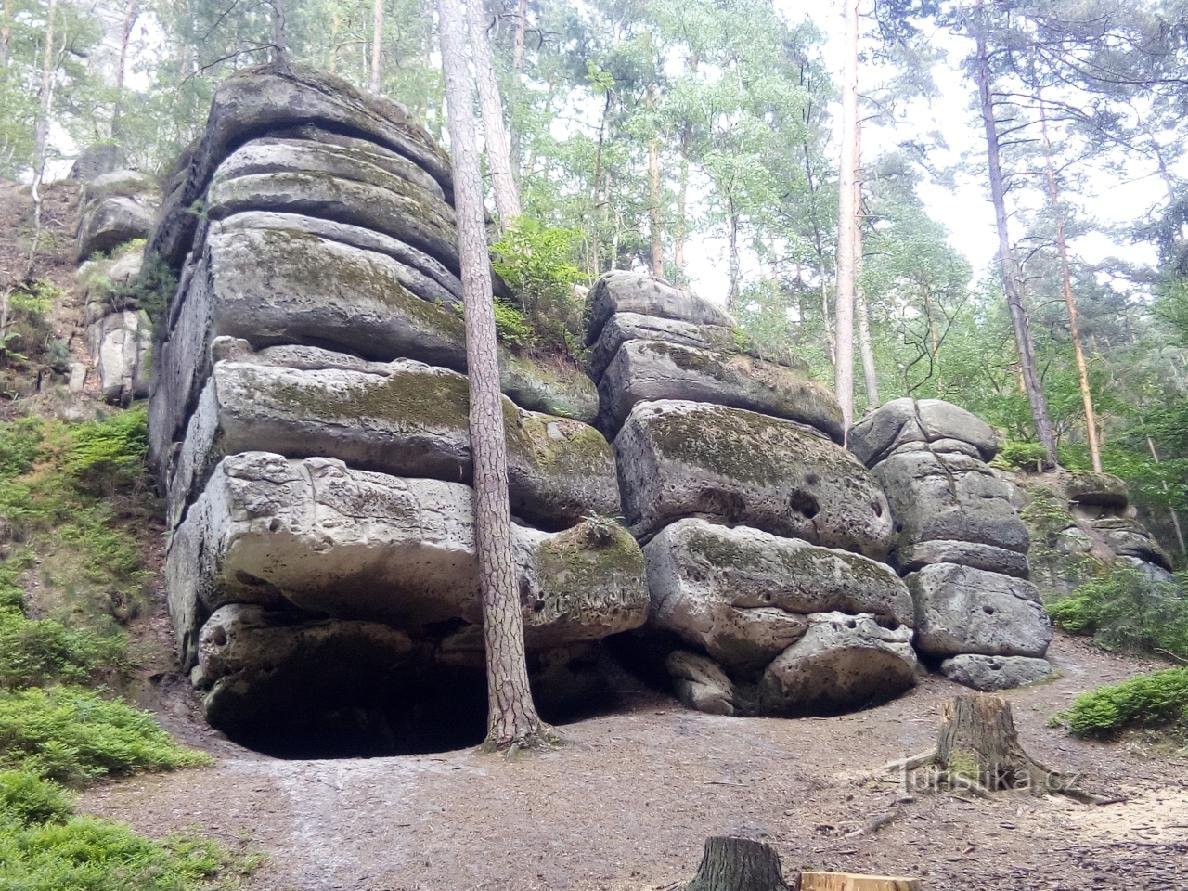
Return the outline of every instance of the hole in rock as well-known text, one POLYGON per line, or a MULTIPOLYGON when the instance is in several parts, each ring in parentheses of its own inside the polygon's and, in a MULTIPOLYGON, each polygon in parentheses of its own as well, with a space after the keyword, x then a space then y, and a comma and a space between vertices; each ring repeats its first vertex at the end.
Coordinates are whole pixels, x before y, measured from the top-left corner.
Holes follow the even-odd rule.
MULTIPOLYGON (((421 660, 414 663, 395 659, 384 649, 349 639, 332 653, 323 648, 266 664, 262 661, 224 691, 216 690, 208 702, 207 719, 232 740, 251 749, 279 758, 344 758, 444 752, 479 745, 485 737, 487 716, 486 685, 481 656, 462 665, 421 660)), ((545 721, 558 726, 611 710, 617 697, 602 675, 599 658, 551 659, 529 654, 530 679, 538 710, 545 721)))

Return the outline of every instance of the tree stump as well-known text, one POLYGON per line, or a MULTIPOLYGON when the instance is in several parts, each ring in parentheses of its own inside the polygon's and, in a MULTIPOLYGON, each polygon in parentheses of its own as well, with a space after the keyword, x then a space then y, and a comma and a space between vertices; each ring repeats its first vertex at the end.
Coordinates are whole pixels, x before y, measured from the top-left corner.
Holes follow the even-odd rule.
POLYGON ((685 887, 685 891, 789 891, 789 886, 783 882, 779 856, 769 845, 746 838, 722 836, 710 836, 705 843, 702 861, 695 876, 685 887))
POLYGON ((905 777, 912 770, 928 767, 939 768, 938 780, 985 797, 996 791, 1011 789, 1026 789, 1033 794, 1060 793, 1083 802, 1099 804, 1111 801, 1078 788, 1072 779, 1046 767, 1027 754, 1018 739, 1009 702, 999 696, 980 693, 958 695, 944 706, 936 750, 887 765, 905 771, 905 777))

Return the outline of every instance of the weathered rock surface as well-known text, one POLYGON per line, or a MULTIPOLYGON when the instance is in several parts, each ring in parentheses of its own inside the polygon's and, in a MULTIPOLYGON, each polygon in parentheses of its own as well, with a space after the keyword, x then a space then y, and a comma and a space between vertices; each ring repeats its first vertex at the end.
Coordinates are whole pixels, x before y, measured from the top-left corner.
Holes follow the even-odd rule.
POLYGON ((153 224, 160 196, 155 184, 147 177, 133 171, 119 171, 100 175, 86 185, 82 201, 82 210, 76 240, 76 259, 80 262, 94 254, 107 252, 129 241, 146 236, 153 224))
POLYGON ((111 173, 126 168, 128 163, 126 153, 122 147, 114 143, 100 143, 88 147, 82 151, 72 164, 68 175, 69 179, 85 183, 101 175, 111 173))
MULTIPOLYGON (((185 660, 192 661, 198 631, 208 613, 234 603, 252 603, 271 610, 294 608, 335 618, 385 623, 424 638, 433 624, 458 619, 478 628, 482 619, 470 489, 466 485, 427 479, 411 479, 352 469, 340 461, 323 458, 290 459, 265 452, 246 452, 223 460, 173 536, 165 565, 171 612, 185 660)), ((610 524, 581 523, 561 533, 547 533, 520 526, 513 528, 528 645, 553 646, 594 639, 639 626, 644 620, 648 601, 641 550, 625 530, 610 524)))
POLYGON ((152 325, 145 311, 125 310, 103 316, 87 328, 87 338, 94 364, 98 374, 101 394, 110 403, 125 404, 136 398, 148 396, 151 369, 152 325))
MULTIPOLYGON (((271 347, 258 354, 241 355, 216 362, 169 472, 170 525, 179 521, 186 503, 196 497, 210 470, 225 455, 254 450, 272 451, 291 457, 318 456, 340 458, 356 468, 461 482, 470 478, 469 389, 464 375, 409 360, 378 364, 312 347, 271 347)), ((620 508, 611 446, 594 428, 580 422, 522 410, 504 400, 512 511, 524 519, 554 528, 573 523, 590 512, 616 517, 620 508)))
POLYGON ((843 441, 842 410, 832 395, 801 372, 739 353, 727 353, 674 344, 659 340, 633 340, 624 343, 606 368, 598 387, 602 405, 601 425, 612 432, 620 427, 633 406, 644 400, 679 399, 742 408, 770 416, 802 422, 826 433, 837 443, 843 441))
POLYGON ((702 648, 727 669, 761 668, 802 636, 808 627, 804 614, 836 611, 873 614, 887 625, 912 625, 913 605, 907 587, 889 567, 853 553, 813 546, 802 540, 778 537, 743 526, 731 528, 696 519, 684 519, 666 527, 644 548, 652 603, 651 622, 702 648))
POLYGON ((1083 472, 1061 473, 1067 498, 1074 503, 1122 510, 1128 506, 1130 500, 1125 482, 1114 475, 1103 473, 1083 472))
POLYGON ((1052 672, 1052 666, 1047 660, 1022 656, 990 656, 974 654, 963 654, 944 660, 939 669, 949 679, 978 691, 996 691, 1015 688, 1040 681, 1050 676, 1052 672))
POLYGON ((904 572, 914 572, 931 563, 958 563, 979 569, 1027 579, 1031 571, 1027 553, 974 542, 947 540, 928 540, 917 543, 910 543, 900 547, 895 554, 896 565, 904 572))
POLYGON ((647 538, 671 521, 694 515, 752 526, 772 534, 803 538, 815 544, 852 550, 877 559, 885 555, 891 540, 891 516, 880 487, 855 458, 822 436, 794 423, 744 410, 676 400, 637 403, 614 442, 626 518, 637 534, 647 538))
POLYGON ((889 402, 860 420, 849 432, 848 446, 869 468, 903 444, 933 442, 949 438, 975 447, 981 458, 988 461, 996 455, 1000 447, 999 439, 989 425, 968 411, 945 401, 933 399, 917 400, 906 396, 889 402))
POLYGON ((677 650, 669 654, 666 660, 665 667, 672 681, 675 696, 684 704, 703 713, 725 716, 732 716, 738 713, 733 682, 714 661, 703 655, 686 651, 677 650))
POLYGON ((1091 521, 1092 528, 1101 535, 1107 546, 1115 556, 1136 558, 1167 570, 1171 570, 1171 561, 1167 554, 1150 533, 1137 519, 1121 516, 1108 516, 1091 521))
POLYGON ((949 656, 966 653, 989 655, 1042 657, 1051 641, 1051 622, 1039 602, 1036 586, 1024 580, 950 563, 939 563, 927 566, 906 578, 915 606, 916 650, 930 655, 949 656))
POLYGON ((730 328, 733 323, 724 311, 691 293, 646 275, 615 269, 602 275, 591 289, 588 299, 587 343, 594 343, 608 320, 617 313, 629 313, 687 322, 697 325, 711 325, 730 328))
POLYGON ((832 612, 809 615, 809 628, 803 638, 774 660, 765 671, 759 686, 759 704, 763 713, 780 715, 829 714, 881 703, 909 689, 915 682, 916 657, 911 645, 912 629, 904 627, 893 630, 881 626, 870 616, 832 612))

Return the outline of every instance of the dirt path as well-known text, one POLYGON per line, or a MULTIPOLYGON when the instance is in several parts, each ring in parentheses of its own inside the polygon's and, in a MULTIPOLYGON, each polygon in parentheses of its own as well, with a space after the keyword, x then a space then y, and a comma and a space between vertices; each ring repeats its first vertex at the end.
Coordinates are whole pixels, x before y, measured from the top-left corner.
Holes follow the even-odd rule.
POLYGON ((1140 737, 1107 745, 1076 741, 1046 721, 1079 691, 1152 668, 1141 661, 1105 655, 1078 641, 1058 636, 1050 654, 1064 675, 1054 682, 1009 693, 1024 742, 1036 757, 1062 769, 1083 772, 1088 786, 1128 796, 1125 802, 1095 808, 1013 792, 983 803, 949 795, 921 794, 892 822, 873 835, 846 837, 893 801, 895 783, 865 775, 888 760, 931 747, 942 702, 961 688, 931 676, 909 695, 877 709, 841 717, 791 720, 718 718, 692 712, 658 695, 638 690, 625 711, 566 726, 567 745, 552 753, 509 760, 466 750, 439 755, 317 761, 280 761, 212 740, 217 767, 115 782, 84 795, 83 809, 124 820, 153 835, 190 827, 269 854, 269 862, 252 880, 251 889, 343 889, 377 891, 404 889, 659 889, 694 873, 706 834, 742 832, 774 843, 788 871, 808 867, 917 874, 935 889, 1171 889, 1188 887, 1188 753, 1160 750, 1140 737))

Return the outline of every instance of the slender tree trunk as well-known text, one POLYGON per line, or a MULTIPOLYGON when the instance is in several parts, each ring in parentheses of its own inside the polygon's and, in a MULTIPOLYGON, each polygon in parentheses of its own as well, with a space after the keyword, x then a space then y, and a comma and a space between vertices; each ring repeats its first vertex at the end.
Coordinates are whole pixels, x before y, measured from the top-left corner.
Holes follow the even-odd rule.
POLYGON ((1093 471, 1102 472, 1101 452, 1097 434, 1096 415, 1079 327, 1079 316, 1072 288, 1065 233, 1064 215, 1060 204, 1056 177, 1052 160, 1052 145, 1049 137, 1045 107, 1042 96, 1037 95, 1045 163, 1045 178, 1049 203, 1055 219, 1055 239, 1061 270, 1062 294, 1068 313, 1070 333, 1078 376, 1078 381, 1086 422, 1087 439, 1093 471))
POLYGON ((844 428, 848 431, 854 420, 853 338, 856 268, 855 248, 857 243, 854 231, 857 224, 856 189, 859 115, 858 106, 858 0, 844 0, 846 36, 845 60, 842 81, 842 117, 841 158, 839 176, 839 209, 837 255, 837 292, 835 302, 835 330, 836 348, 835 371, 835 392, 842 410, 844 428))
POLYGON ((124 101, 124 91, 127 62, 127 53, 131 35, 140 12, 138 0, 128 0, 125 9, 125 14, 122 26, 120 44, 115 83, 115 97, 111 125, 111 135, 113 139, 117 139, 122 135, 121 118, 124 101))
MULTIPOLYGON (((1174 507, 1169 506, 1168 511, 1177 539, 1177 543, 1182 557, 1188 555, 1185 545, 1185 539, 1178 514, 1174 507)), ((1149 434, 1146 439, 1153 460, 1156 464, 1161 463, 1153 440, 1149 434)), ((1162 492, 1168 493, 1168 486, 1165 480, 1162 483, 1162 492)))
POLYGON ((47 158, 47 140, 53 93, 55 66, 54 46, 57 0, 49 0, 43 50, 39 98, 39 114, 35 128, 33 161, 34 165, 31 193, 33 204, 33 231, 26 273, 26 278, 32 277, 41 229, 42 198, 41 193, 47 158))
POLYGON ((602 272, 601 248, 602 244, 601 239, 608 219, 606 193, 604 186, 603 153, 606 122, 613 95, 608 89, 599 123, 593 178, 592 213, 595 219, 591 228, 594 232, 591 247, 591 257, 592 277, 597 278, 602 272))
POLYGON ((473 472, 474 511, 483 609, 489 711, 487 745, 497 749, 541 743, 548 731, 537 715, 527 676, 522 613, 512 546, 504 415, 500 388, 491 276, 486 241, 483 193, 472 103, 473 91, 468 68, 466 13, 462 0, 439 0, 440 38, 455 186, 459 251, 462 275, 470 394, 470 429, 473 472))
POLYGON ((379 94, 381 90, 382 48, 384 16, 383 5, 383 0, 373 0, 372 42, 371 46, 369 88, 373 94, 379 94))
POLYGON ((525 38, 527 15, 527 0, 519 0, 517 10, 517 19, 513 39, 513 68, 518 77, 523 72, 524 60, 525 38))
POLYGON ((482 112, 487 160, 493 183, 500 228, 505 229, 522 213, 518 188, 512 175, 510 141, 497 81, 493 54, 487 33, 486 14, 481 0, 466 0, 470 35, 470 43, 482 112))
POLYGON ((7 68, 10 55, 12 28, 12 13, 11 8, 12 0, 0 0, 0 68, 7 68))
POLYGON ((685 244, 688 232, 687 203, 689 172, 689 160, 688 156, 691 140, 691 127, 687 122, 682 129, 680 144, 680 157, 676 215, 676 221, 674 229, 674 264, 678 277, 683 278, 685 273, 685 244))
POLYGON ((1019 357, 1024 386, 1037 436, 1051 464, 1056 465, 1056 443, 1047 403, 1037 371, 1033 340, 1023 299, 1022 276, 1011 245, 1005 203, 1005 186, 1001 163, 999 140, 991 93, 989 58, 987 47, 984 3, 979 1, 974 9, 972 21, 976 46, 976 76, 987 147, 988 174, 998 233, 1001 274, 1005 297, 1011 317, 1015 342, 1019 357))
POLYGON ((658 139, 654 137, 649 142, 648 156, 649 172, 649 207, 650 229, 650 264, 653 277, 664 278, 661 201, 661 186, 658 139))
POLYGON ((931 349, 932 372, 936 378, 936 386, 938 395, 943 385, 939 363, 939 349, 940 343, 935 318, 933 314, 930 288, 925 284, 921 290, 931 349))
POLYGON ((855 198, 855 224, 853 228, 854 244, 854 306, 860 356, 863 370, 864 384, 869 409, 878 408, 881 403, 874 360, 867 302, 861 288, 861 276, 863 257, 861 220, 862 214, 860 163, 860 131, 855 132, 855 161, 856 165, 854 186, 855 198))
POLYGON ((821 316, 827 345, 829 363, 836 364, 836 343, 832 327, 830 323, 831 315, 828 298, 828 278, 825 258, 824 239, 818 216, 818 199, 819 190, 814 180, 811 154, 807 140, 803 147, 806 178, 810 199, 810 219, 812 226, 815 252, 817 259, 817 271, 819 282, 821 316))
POLYGON ((734 311, 740 295, 741 265, 740 261, 738 237, 739 233, 739 214, 736 210, 733 195, 727 198, 728 210, 728 265, 729 285, 727 305, 728 311, 734 311))
POLYGON ((325 67, 330 74, 336 74, 341 44, 338 39, 341 29, 341 19, 336 7, 331 10, 329 43, 327 51, 325 67))
POLYGON ((287 21, 287 11, 286 0, 269 0, 273 7, 273 61, 283 71, 288 71, 290 67, 290 49, 288 40, 287 21))

